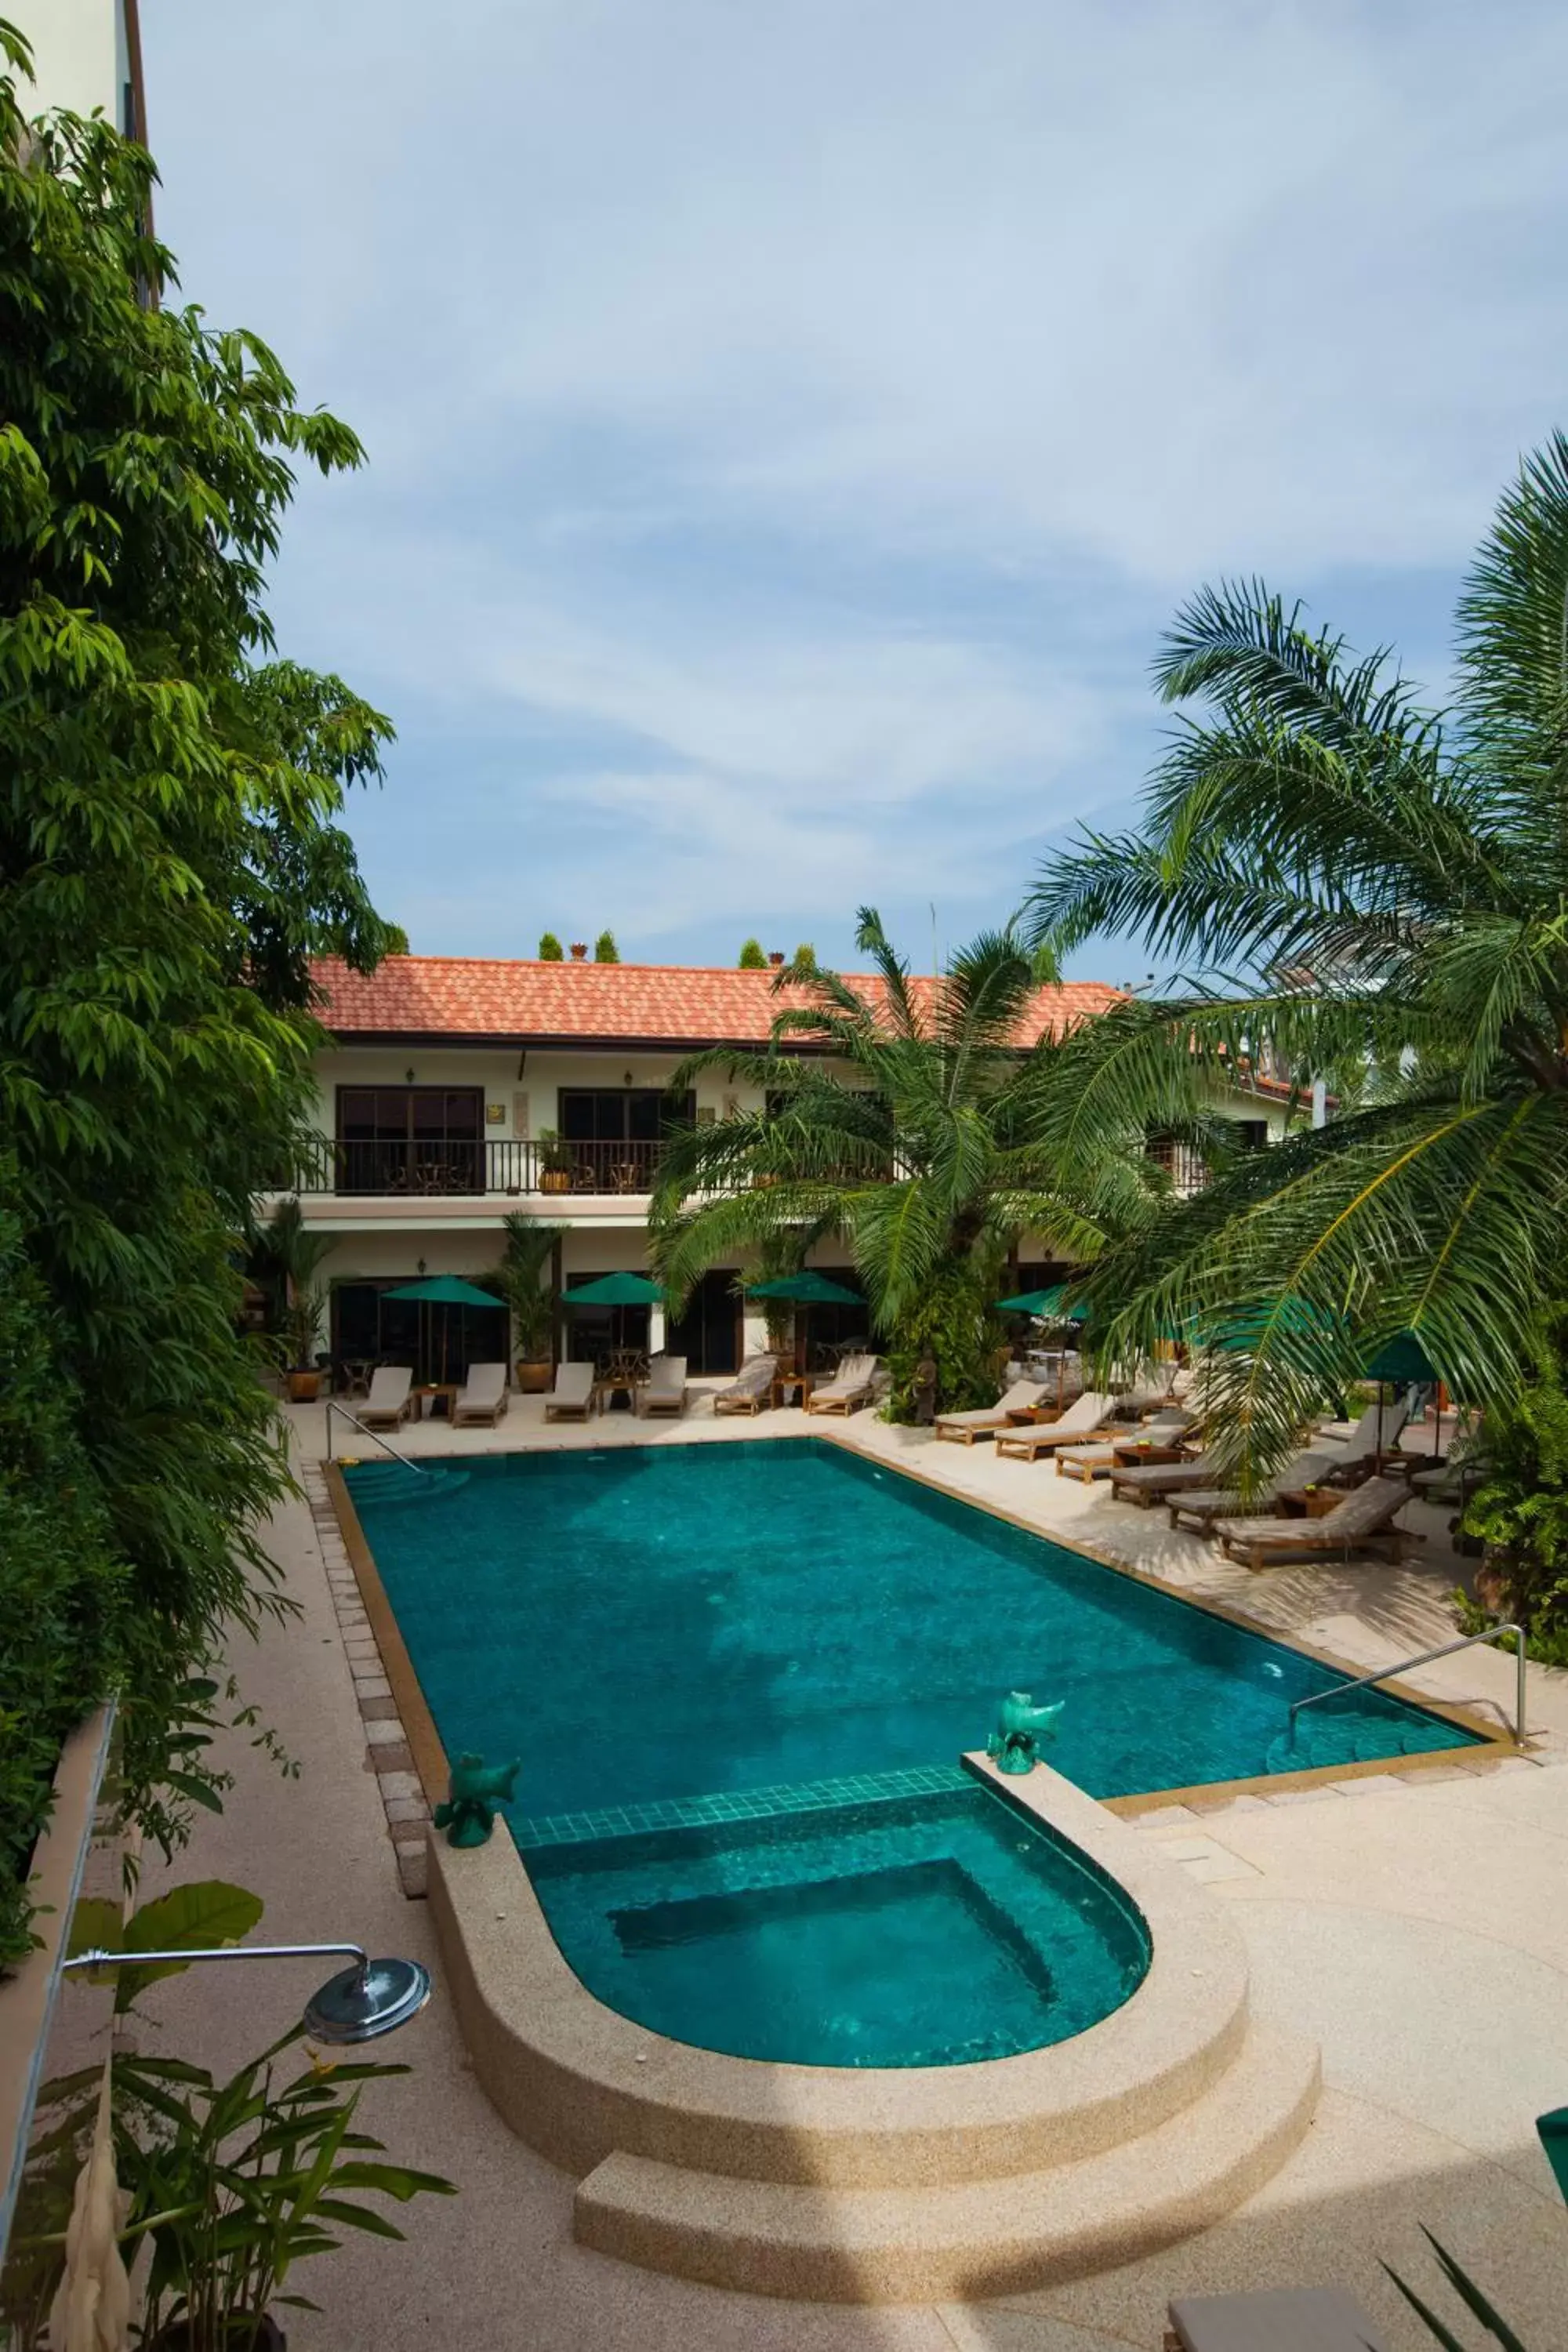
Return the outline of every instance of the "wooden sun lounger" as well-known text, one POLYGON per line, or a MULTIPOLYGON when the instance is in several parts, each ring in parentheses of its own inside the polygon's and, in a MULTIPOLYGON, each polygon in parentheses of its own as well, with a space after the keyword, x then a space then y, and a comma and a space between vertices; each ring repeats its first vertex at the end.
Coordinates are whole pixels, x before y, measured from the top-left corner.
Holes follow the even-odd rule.
POLYGON ((832 1382, 817 1390, 805 1401, 806 1413, 847 1414, 869 1402, 874 1392, 879 1360, 874 1357, 850 1358, 832 1382))
POLYGON ((417 1402, 411 1393, 412 1370, 409 1367, 385 1366, 377 1369, 373 1377, 369 1395, 360 1405, 357 1417, 366 1428, 397 1427, 405 1419, 417 1415, 417 1402))
POLYGON ((1083 1444, 1086 1438, 1099 1429, 1113 1410, 1113 1400, 1103 1392, 1086 1391, 1057 1422, 1041 1426, 1016 1428, 996 1433, 996 1454, 1031 1461, 1062 1448, 1083 1444))
POLYGON ((1416 1539, 1392 1526, 1394 1516, 1411 1498, 1403 1481, 1373 1477, 1350 1492, 1331 1512, 1316 1520, 1277 1518, 1219 1518, 1214 1528, 1226 1552, 1258 1573, 1268 1563, 1291 1562, 1330 1557, 1348 1558, 1353 1551, 1377 1551, 1398 1559, 1407 1543, 1416 1539))
POLYGON ((716 1415, 744 1414, 753 1417, 769 1405, 778 1368, 778 1357, 768 1355, 756 1358, 744 1364, 734 1381, 713 1395, 712 1409, 716 1415))
POLYGON ((1102 1477, 1114 1477, 1117 1471, 1116 1454, 1118 1444, 1145 1442, 1157 1446, 1178 1442, 1191 1423, 1192 1416, 1178 1408, 1171 1408, 1113 1441, 1065 1448, 1056 1455, 1057 1475, 1075 1477, 1086 1483, 1102 1477))
POLYGON ((470 1364, 465 1385, 451 1404, 451 1419, 454 1426, 483 1423, 494 1427, 509 1408, 506 1363, 470 1364))
POLYGON ((658 1414, 679 1416, 684 1412, 687 1392, 687 1357, 658 1356, 652 1360, 647 1381, 637 1388, 634 1397, 635 1409, 639 1418, 658 1414))
POLYGON ((1268 1516, 1279 1494, 1322 1483, 1333 1458, 1329 1454, 1310 1453, 1297 1456, 1258 1491, 1250 1505, 1237 1490, 1214 1486, 1177 1493, 1166 1498, 1170 1526, 1174 1529, 1188 1521, 1199 1532, 1209 1536, 1217 1519, 1229 1517, 1268 1516))
POLYGON ((993 1405, 938 1416, 934 1425, 936 1438, 968 1444, 1013 1426, 1011 1413, 1037 1411, 1047 1401, 1044 1388, 1032 1381, 1019 1380, 993 1405))
POLYGON ((564 1363, 558 1367, 553 1389, 545 1401, 544 1416, 546 1421, 561 1418, 588 1419, 595 1404, 595 1368, 592 1364, 564 1363))

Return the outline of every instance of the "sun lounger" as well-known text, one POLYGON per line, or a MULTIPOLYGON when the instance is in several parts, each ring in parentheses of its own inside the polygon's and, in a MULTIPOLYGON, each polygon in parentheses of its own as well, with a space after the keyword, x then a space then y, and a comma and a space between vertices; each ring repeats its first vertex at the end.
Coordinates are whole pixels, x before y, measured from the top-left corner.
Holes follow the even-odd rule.
POLYGON ((1193 1416, 1177 1406, 1154 1416, 1114 1441, 1066 1448, 1056 1454, 1056 1474, 1088 1481, 1115 1475, 1117 1445, 1145 1443, 1154 1446, 1169 1445, 1178 1441, 1192 1423, 1193 1416))
POLYGON ((1172 2330, 1166 2340, 1175 2352, 1386 2352, 1387 2339, 1344 2289, 1329 2286, 1178 2298, 1167 2305, 1172 2330))
POLYGON ((1014 1412, 1033 1412, 1047 1402, 1047 1392, 1037 1382, 1019 1378, 994 1405, 939 1415, 934 1424, 936 1437, 967 1444, 1013 1426, 1009 1417, 1014 1412))
POLYGON ((1215 1486, 1178 1492, 1166 1498, 1171 1528, 1176 1528, 1189 1522, 1199 1533, 1210 1534, 1217 1518, 1268 1515, 1279 1495, 1322 1483, 1333 1458, 1326 1452, 1300 1454, 1261 1486, 1249 1503, 1237 1489, 1215 1486))
POLYGON ((713 1395, 712 1405, 715 1414, 745 1414, 753 1417, 771 1402, 773 1384, 778 1370, 778 1358, 764 1354, 743 1364, 735 1381, 713 1395))
POLYGON ((1318 1434, 1331 1440, 1343 1439, 1343 1445, 1336 1445, 1332 1467, 1336 1482, 1348 1471, 1359 1472, 1362 1466, 1373 1461, 1379 1451, 1389 1452, 1396 1446, 1413 1412, 1415 1391, 1413 1387, 1398 1393, 1391 1403, 1368 1405, 1355 1423, 1319 1423, 1318 1434))
POLYGON ((846 1415, 869 1402, 874 1391, 879 1367, 879 1359, 869 1354, 847 1358, 831 1382, 816 1389, 805 1404, 807 1413, 837 1413, 846 1415))
POLYGON ((1107 1393, 1087 1391, 1054 1423, 1041 1426, 1011 1429, 996 1435, 996 1454, 1032 1461, 1059 1449, 1079 1444, 1110 1417, 1115 1401, 1107 1393))
POLYGON ((376 1370, 372 1380, 369 1395, 360 1406, 357 1417, 366 1427, 395 1427, 417 1412, 417 1404, 410 1392, 413 1374, 410 1368, 384 1366, 376 1370))
POLYGON ((484 1422, 494 1426, 508 1409, 507 1366, 503 1363, 470 1364, 466 1383, 453 1402, 451 1415, 454 1425, 484 1422))
POLYGON ((563 1363, 558 1367, 553 1389, 545 1401, 544 1416, 546 1421, 563 1418, 587 1420, 594 1407, 595 1374, 594 1365, 579 1363, 563 1363))
POLYGON ((1257 1572, 1267 1564, 1332 1557, 1347 1558, 1358 1550, 1376 1550, 1398 1559, 1410 1538, 1393 1527, 1394 1517, 1411 1499, 1404 1481, 1373 1477, 1350 1491, 1332 1511, 1317 1520, 1235 1517, 1216 1519, 1214 1530, 1226 1552, 1257 1572))
POLYGON ((651 1360, 648 1381, 635 1391, 635 1409, 640 1417, 660 1414, 679 1415, 684 1412, 687 1391, 687 1358, 660 1355, 651 1360))

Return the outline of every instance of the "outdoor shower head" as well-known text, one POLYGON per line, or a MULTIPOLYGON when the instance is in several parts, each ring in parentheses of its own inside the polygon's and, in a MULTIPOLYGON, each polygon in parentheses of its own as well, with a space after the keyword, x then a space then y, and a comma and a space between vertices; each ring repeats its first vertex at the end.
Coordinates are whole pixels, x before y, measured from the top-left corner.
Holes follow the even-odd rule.
POLYGON ((426 2005, 432 1990, 429 1973, 420 1963, 399 1958, 370 1958, 358 1945, 330 1943, 273 1947, 240 1946, 189 1950, 110 1952, 93 1948, 64 1962, 63 1971, 254 1958, 273 1959, 331 1955, 351 1957, 353 1964, 330 1979, 307 2002, 301 2021, 305 2031, 321 2042, 341 2045, 364 2042, 405 2025, 426 2005))

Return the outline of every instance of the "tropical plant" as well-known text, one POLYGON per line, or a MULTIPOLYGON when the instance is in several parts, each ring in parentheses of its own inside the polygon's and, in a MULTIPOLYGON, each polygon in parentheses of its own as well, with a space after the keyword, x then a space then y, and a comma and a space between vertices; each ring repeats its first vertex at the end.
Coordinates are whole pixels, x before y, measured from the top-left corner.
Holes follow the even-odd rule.
POLYGON ((574 1165, 572 1148, 554 1128, 548 1128, 541 1130, 538 1139, 541 1170, 545 1172, 555 1174, 571 1174, 574 1165))
MULTIPOLYGON (((1429 2231, 1422 2228, 1447 2280, 1468 2313, 1479 2322, 1489 2336, 1506 2352, 1528 2352, 1523 2341, 1497 2311, 1490 2300, 1429 2231)), ((1409 2306, 1414 2310, 1427 2335, 1446 2352, 1468 2352, 1464 2342, 1393 2267, 1385 2263, 1384 2269, 1409 2306)))
POLYGON ((143 307, 138 289, 174 286, 173 258, 146 234, 152 161, 104 121, 58 116, 26 128, 16 94, 26 46, 5 26, 0 98, 0 1131, 13 1154, 23 1248, 41 1284, 110 1554, 122 1564, 133 1638, 120 1664, 123 1789, 142 1824, 165 1842, 181 1833, 191 1783, 207 1772, 184 1744, 191 1687, 218 1647, 278 1600, 258 1531, 286 1480, 281 1439, 239 1323, 238 1246, 252 1200, 292 1158, 312 1089, 312 956, 334 952, 368 970, 387 944, 338 819, 348 785, 375 773, 385 722, 340 682, 275 660, 261 593, 300 457, 328 474, 359 463, 358 442, 330 415, 301 410, 279 362, 252 336, 210 331, 196 310, 143 307))
POLYGON ((537 952, 538 960, 547 961, 564 961, 564 951, 559 938, 551 931, 546 931, 540 938, 537 952))
MULTIPOLYGON (((1025 1232, 1045 1236, 1055 1254, 1091 1259, 1126 1222, 1146 1214, 1162 1181, 1142 1151, 1138 1109, 1126 1107, 1112 1142, 1097 1128, 1086 1150, 1070 1117, 1079 1090, 1073 1041, 1037 1034, 1029 1015, 1047 964, 1025 953, 1010 932, 983 934, 932 981, 915 982, 872 910, 861 909, 857 941, 876 970, 868 983, 823 970, 803 979, 785 971, 774 986, 787 992, 764 1052, 709 1051, 691 1059, 672 1081, 677 1091, 711 1067, 728 1070, 763 1094, 765 1108, 671 1134, 658 1172, 649 1223, 657 1262, 676 1297, 685 1297, 704 1268, 787 1234, 804 1250, 830 1234, 847 1247, 898 1379, 925 1351, 937 1358, 941 1404, 990 1401, 998 1331, 989 1307, 1010 1246, 1025 1232)), ((1153 1103, 1171 1124, 1190 1114, 1183 1057, 1168 1055, 1153 1103)), ((895 1412, 909 1402, 896 1387, 895 1412)))
MULTIPOLYGON (((154 2054, 117 2053, 112 2060, 112 2126, 116 2170, 130 2202, 118 2238, 128 2267, 148 2243, 138 2341, 145 2352, 260 2352, 274 2305, 315 2311, 315 2303, 283 2287, 298 2263, 338 2249, 345 2228, 399 2242, 403 2233, 367 2197, 384 2197, 404 2204, 418 2194, 456 2194, 443 2177, 383 2161, 384 2143, 355 2126, 365 2084, 406 2074, 404 2064, 333 2063, 307 2050, 303 2069, 279 2083, 276 2062, 302 2038, 296 2027, 224 2082, 188 2062, 154 2054)), ((19 2255, 6 2274, 6 2315, 18 2347, 35 2346, 58 2274, 72 2179, 92 2129, 102 2072, 97 2065, 47 2085, 39 2101, 47 2126, 35 2142, 29 2180, 18 2215, 19 2255)))
POLYGON ((1462 1605, 1465 1630, 1481 1630, 1488 1622, 1512 1622, 1524 1626, 1528 1654, 1552 1664, 1568 1665, 1568 1304, 1557 1299, 1538 1313, 1527 1336, 1526 1375, 1517 1391, 1493 1407, 1486 1422, 1486 1473, 1464 1512, 1463 1530, 1482 1539, 1485 1549, 1481 1584, 1488 1606, 1462 1605))
POLYGON ((767 957, 759 941, 754 938, 749 938, 742 943, 738 959, 738 968, 743 970, 765 970, 767 966, 767 957))
POLYGON ((1124 840, 1089 835, 1047 869, 1032 898, 1035 935, 1064 950, 1103 928, 1135 934, 1190 973, 1144 1013, 1233 1072, 1265 1054, 1304 1091, 1321 1076, 1354 1081, 1340 1116, 1270 1151, 1243 1156, 1102 1272, 1124 1307, 1108 1341, 1135 1349, 1173 1317, 1261 1301, 1255 1346, 1229 1360, 1212 1395, 1224 1444, 1253 1468, 1287 1453, 1303 1412, 1371 1346, 1411 1329, 1451 1388, 1489 1410, 1505 1402, 1529 1368, 1526 1332, 1568 1243, 1568 440, 1556 434, 1506 491, 1458 601, 1456 708, 1430 714, 1382 653, 1360 659, 1257 584, 1205 591, 1180 616, 1154 671, 1165 700, 1207 705, 1183 723, 1150 788, 1144 833, 1124 840), (1304 1300, 1321 1313, 1291 1326, 1289 1303, 1304 1300))
POLYGON ((262 1232, 256 1255, 264 1280, 270 1275, 281 1295, 279 1322, 289 1342, 290 1365, 307 1367, 312 1360, 316 1337, 328 1302, 325 1289, 316 1277, 333 1246, 333 1237, 307 1224, 298 1197, 282 1201, 262 1232))
POLYGON ((621 960, 613 932, 606 929, 598 935, 594 950, 594 961, 602 964, 618 964, 621 960))
POLYGON ((505 1241, 502 1258, 488 1280, 510 1308, 515 1350, 523 1360, 537 1360, 549 1355, 554 1325, 556 1294, 548 1280, 553 1253, 563 1229, 521 1211, 509 1213, 503 1220, 505 1241))
POLYGON ((790 961, 792 970, 796 977, 804 978, 815 975, 819 968, 815 949, 809 942, 797 945, 790 961))

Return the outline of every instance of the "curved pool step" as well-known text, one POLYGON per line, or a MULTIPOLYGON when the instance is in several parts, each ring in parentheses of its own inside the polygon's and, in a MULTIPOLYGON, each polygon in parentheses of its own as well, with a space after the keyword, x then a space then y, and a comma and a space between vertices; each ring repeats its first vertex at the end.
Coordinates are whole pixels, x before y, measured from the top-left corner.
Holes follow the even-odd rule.
POLYGON ((969 2301, 1016 2294, 1137 2260, 1214 2224, 1272 2178, 1306 2134, 1320 2092, 1317 2046, 1253 2023, 1233 2063, 1194 2101, 1150 2131, 1091 2156, 1028 2173, 924 2188, 827 2189, 699 2172, 619 2152, 606 2158, 577 2187, 573 2229, 579 2242, 643 2266, 736 2291, 814 2301, 868 2303, 969 2301))
POLYGON ((348 1481, 351 1500, 357 1505, 368 1502, 379 1507, 429 1504, 448 1498, 468 1483, 470 1473, 465 1468, 455 1468, 440 1464, 413 1466, 384 1462, 351 1465, 352 1474, 348 1481))

